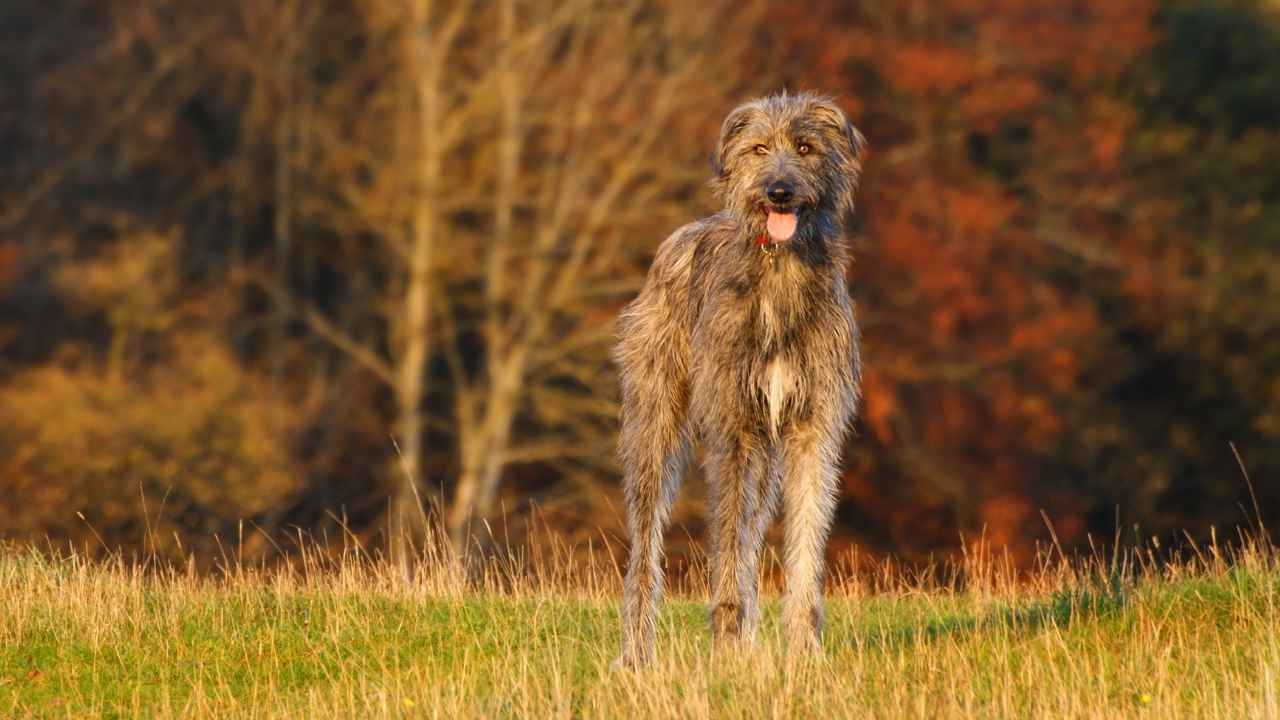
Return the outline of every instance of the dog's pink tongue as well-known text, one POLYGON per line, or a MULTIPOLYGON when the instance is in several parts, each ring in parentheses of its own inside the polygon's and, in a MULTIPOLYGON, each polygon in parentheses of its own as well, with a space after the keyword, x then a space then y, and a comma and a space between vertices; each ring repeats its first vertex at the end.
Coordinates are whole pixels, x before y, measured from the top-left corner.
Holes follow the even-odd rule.
POLYGON ((776 241, 785 241, 790 239, 794 234, 796 227, 796 213, 782 213, 770 211, 767 218, 767 230, 772 239, 776 241))

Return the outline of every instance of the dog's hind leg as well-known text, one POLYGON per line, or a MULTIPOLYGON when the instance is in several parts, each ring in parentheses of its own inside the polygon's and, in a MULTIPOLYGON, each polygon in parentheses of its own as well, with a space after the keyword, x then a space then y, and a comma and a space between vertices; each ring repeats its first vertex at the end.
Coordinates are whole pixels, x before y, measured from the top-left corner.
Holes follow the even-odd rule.
POLYGON ((764 450, 752 440, 716 442, 708 451, 707 462, 708 483, 711 496, 711 540, 713 545, 710 619, 713 636, 717 644, 738 639, 753 640, 758 622, 758 574, 764 536, 773 502, 773 478, 767 465, 764 450))
POLYGON ((690 441, 685 423, 685 408, 679 394, 656 389, 646 397, 630 397, 624 404, 620 449, 624 467, 624 488, 631 545, 622 606, 622 653, 617 665, 639 668, 652 658, 658 608, 663 586, 662 554, 663 536, 672 504, 688 461, 690 441))

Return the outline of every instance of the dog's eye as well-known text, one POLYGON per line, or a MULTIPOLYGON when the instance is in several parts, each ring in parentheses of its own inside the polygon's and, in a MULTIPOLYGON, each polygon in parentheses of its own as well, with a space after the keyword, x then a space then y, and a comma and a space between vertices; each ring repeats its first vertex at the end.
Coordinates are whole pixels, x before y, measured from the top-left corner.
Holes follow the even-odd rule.
POLYGON ((769 151, 767 146, 762 144, 758 144, 754 146, 753 151, 758 155, 767 155, 769 151))
POLYGON ((807 155, 811 150, 810 144, 804 143, 800 143, 797 148, 797 152, 801 155, 807 155))

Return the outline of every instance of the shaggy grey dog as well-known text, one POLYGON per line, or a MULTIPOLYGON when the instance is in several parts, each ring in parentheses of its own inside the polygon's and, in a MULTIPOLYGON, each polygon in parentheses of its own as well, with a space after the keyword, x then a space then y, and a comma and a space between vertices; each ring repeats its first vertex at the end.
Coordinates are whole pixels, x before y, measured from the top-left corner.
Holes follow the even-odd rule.
POLYGON ((766 96, 737 107, 725 120, 714 156, 714 189, 725 208, 713 216, 681 227, 661 244, 640 295, 620 314, 615 358, 620 370, 622 404, 619 447, 632 548, 624 588, 622 666, 637 667, 651 660, 662 579, 662 535, 695 438, 703 444, 711 501, 711 625, 716 644, 753 637, 758 623, 758 570, 765 533, 781 497, 785 524, 783 621, 791 649, 817 650, 822 622, 823 553, 835 503, 839 452, 859 399, 859 337, 844 276, 848 254, 841 221, 852 210, 865 140, 830 97, 807 94, 766 96))

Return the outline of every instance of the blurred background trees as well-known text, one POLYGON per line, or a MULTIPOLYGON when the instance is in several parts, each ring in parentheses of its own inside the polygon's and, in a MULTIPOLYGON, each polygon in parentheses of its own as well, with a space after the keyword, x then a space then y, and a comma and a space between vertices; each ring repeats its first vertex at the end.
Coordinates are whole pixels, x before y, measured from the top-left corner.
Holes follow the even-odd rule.
MULTIPOLYGON (((1254 477, 1266 520, 1280 521, 1280 495, 1267 480, 1280 470, 1280 161, 1280 25, 1274 5, 1244 1, 936 0, 919 3, 816 3, 802 12, 747 2, 363 0, 184 3, 173 0, 77 0, 57 6, 19 0, 0 6, 0 537, 60 540, 173 554, 271 556, 300 532, 336 542, 350 531, 374 548, 419 530, 425 513, 463 542, 521 542, 535 524, 572 540, 622 537, 613 451, 615 392, 608 354, 615 311, 635 292, 657 244, 674 226, 712 210, 705 159, 725 111, 746 97, 787 87, 835 92, 873 148, 852 233, 856 260, 850 272, 866 339, 866 407, 848 447, 836 545, 921 559, 980 533, 1025 561, 1050 515, 1064 543, 1139 525, 1145 534, 1201 533, 1242 522, 1247 492, 1228 443, 1235 442, 1254 477)), ((699 483, 691 481, 674 538, 698 536, 699 483)))

